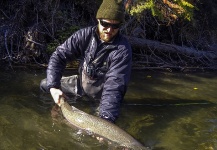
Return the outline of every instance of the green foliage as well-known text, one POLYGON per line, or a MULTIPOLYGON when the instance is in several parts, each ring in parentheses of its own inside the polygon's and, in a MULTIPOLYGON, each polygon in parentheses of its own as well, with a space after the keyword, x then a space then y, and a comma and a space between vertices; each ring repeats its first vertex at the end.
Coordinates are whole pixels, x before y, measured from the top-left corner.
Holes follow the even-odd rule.
POLYGON ((193 16, 193 11, 198 8, 195 7, 195 6, 188 2, 184 0, 177 0, 177 4, 182 8, 185 10, 181 13, 180 17, 181 16, 190 21, 192 20, 193 16))
POLYGON ((186 0, 170 0, 172 1, 166 0, 157 1, 155 0, 138 0, 137 2, 133 4, 129 13, 132 15, 139 17, 142 17, 144 12, 146 11, 150 11, 153 16, 156 16, 160 18, 165 20, 174 21, 178 19, 179 18, 183 18, 189 20, 189 21, 192 20, 193 16, 193 12, 196 8, 195 6, 186 0))
POLYGON ((49 43, 48 42, 47 49, 47 53, 50 54, 54 52, 57 46, 58 46, 62 43, 68 38, 72 35, 72 33, 78 30, 80 28, 76 26, 72 26, 64 30, 61 30, 57 31, 56 36, 57 38, 53 41, 49 43))
POLYGON ((145 1, 142 1, 137 4, 135 5, 137 6, 132 7, 131 11, 130 9, 130 14, 133 15, 138 15, 142 13, 143 11, 147 10, 151 10, 153 15, 154 16, 155 16, 155 12, 154 9, 155 11, 154 7, 155 7, 153 0, 149 0, 145 1))

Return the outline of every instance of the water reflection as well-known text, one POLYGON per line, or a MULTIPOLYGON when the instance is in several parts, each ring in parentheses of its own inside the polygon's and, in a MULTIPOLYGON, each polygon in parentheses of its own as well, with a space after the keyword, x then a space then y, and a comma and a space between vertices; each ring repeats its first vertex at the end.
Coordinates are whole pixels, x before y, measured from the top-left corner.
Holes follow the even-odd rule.
MULTIPOLYGON (((132 79, 121 110, 121 115, 116 124, 124 129, 145 145, 158 150, 210 150, 217 149, 217 108, 216 101, 217 97, 216 90, 217 78, 215 73, 200 73, 194 74, 146 71, 133 73, 132 79)), ((5 150, 33 149, 31 150, 46 149, 69 149, 90 150, 113 149, 106 144, 100 143, 89 135, 81 133, 77 129, 68 127, 62 119, 54 120, 51 116, 52 100, 50 95, 42 94, 39 90, 39 81, 45 77, 45 71, 41 70, 33 71, 29 70, 27 71, 18 71, 11 73, 0 73, 0 92, 1 96, 0 101, 0 149, 5 150), (41 100, 46 102, 42 106, 41 100)), ((79 102, 74 101, 75 106, 87 112, 91 112, 92 102, 82 98, 79 102)))

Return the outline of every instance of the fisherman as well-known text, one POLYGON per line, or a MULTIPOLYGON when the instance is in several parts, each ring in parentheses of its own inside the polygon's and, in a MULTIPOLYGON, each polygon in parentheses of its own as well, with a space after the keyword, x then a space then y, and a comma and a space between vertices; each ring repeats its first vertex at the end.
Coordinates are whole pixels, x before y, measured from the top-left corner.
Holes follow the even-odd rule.
POLYGON ((124 22, 124 13, 125 13, 122 0, 103 0, 103 1, 97 12, 96 17, 98 23, 97 25, 81 29, 70 36, 62 45, 58 46, 51 56, 49 62, 47 69, 47 78, 42 80, 40 84, 40 89, 45 92, 50 92, 56 104, 58 104, 60 97, 64 94, 73 94, 77 96, 83 96, 85 95, 100 101, 99 108, 99 117, 100 117, 114 123, 119 114, 120 105, 126 92, 131 72, 132 54, 131 47, 126 38, 119 31, 124 22), (65 68, 67 63, 75 60, 79 60, 79 75, 74 75, 67 77, 62 77, 65 68))

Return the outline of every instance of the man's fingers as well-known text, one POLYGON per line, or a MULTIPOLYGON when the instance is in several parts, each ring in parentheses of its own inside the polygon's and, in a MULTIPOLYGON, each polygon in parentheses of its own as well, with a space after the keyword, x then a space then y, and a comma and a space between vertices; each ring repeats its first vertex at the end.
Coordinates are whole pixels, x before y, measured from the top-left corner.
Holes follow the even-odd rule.
POLYGON ((59 105, 60 101, 60 96, 64 95, 63 94, 63 93, 60 89, 52 88, 51 87, 50 92, 51 94, 55 102, 55 103, 59 105))
POLYGON ((96 138, 100 143, 103 142, 103 138, 101 137, 96 137, 96 138))

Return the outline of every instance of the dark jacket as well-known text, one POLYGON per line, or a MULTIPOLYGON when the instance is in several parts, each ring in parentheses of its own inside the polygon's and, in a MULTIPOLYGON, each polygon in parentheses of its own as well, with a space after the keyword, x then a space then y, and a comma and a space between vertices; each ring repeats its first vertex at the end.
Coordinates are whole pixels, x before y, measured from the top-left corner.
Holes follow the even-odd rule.
MULTIPOLYGON (((110 47, 106 57, 106 64, 107 68, 106 71, 102 77, 100 77, 100 80, 103 80, 102 89, 100 94, 101 98, 100 103, 100 117, 113 121, 118 117, 120 104, 125 94, 130 77, 131 72, 132 52, 131 48, 126 38, 119 34, 115 37, 113 41, 108 43, 102 43, 99 38, 97 32, 96 34, 97 26, 82 29, 76 32, 70 37, 61 45, 57 47, 56 51, 51 56, 47 70, 47 84, 48 88, 60 88, 60 81, 67 62, 79 59, 83 64, 86 60, 90 60, 90 56, 96 58, 101 54, 105 52, 105 47, 110 47)), ((98 64, 99 69, 103 64, 98 64)), ((89 95, 87 89, 85 94, 89 95)), ((93 80, 98 80, 97 78, 93 80)), ((95 88, 94 86, 90 88, 95 88)))

